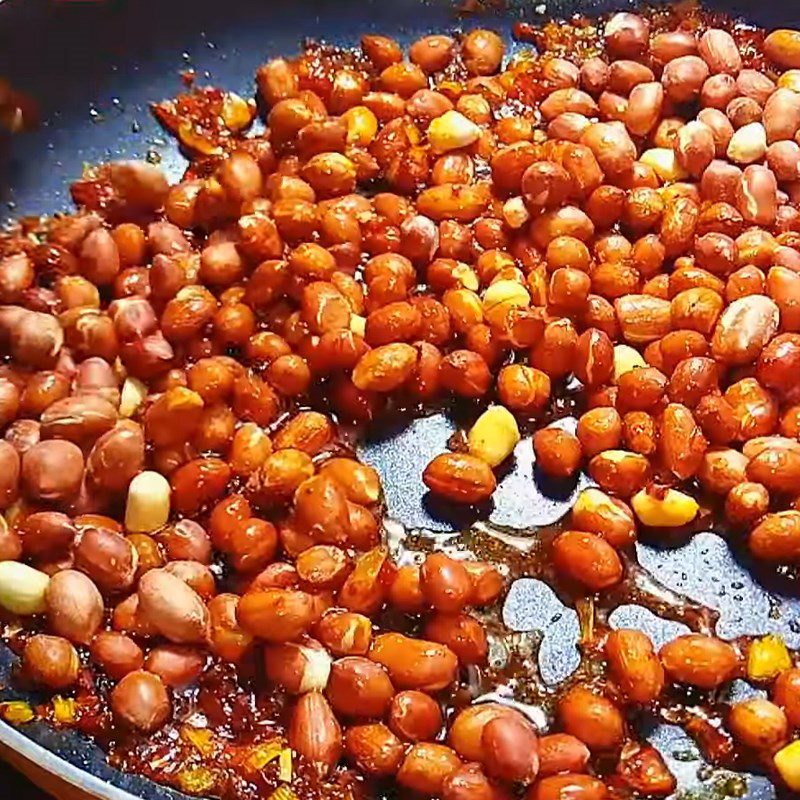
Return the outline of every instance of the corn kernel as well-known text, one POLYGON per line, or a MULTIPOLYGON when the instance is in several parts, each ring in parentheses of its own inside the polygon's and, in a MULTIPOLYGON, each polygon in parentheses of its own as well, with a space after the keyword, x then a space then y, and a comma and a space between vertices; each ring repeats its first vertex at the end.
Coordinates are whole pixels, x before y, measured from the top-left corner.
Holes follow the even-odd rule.
POLYGON ((641 156, 639 160, 643 163, 652 168, 657 175, 661 180, 669 182, 682 180, 688 176, 688 173, 682 168, 677 160, 676 154, 674 150, 670 148, 652 148, 645 151, 641 156))
POLYGON ((256 772, 261 770, 272 761, 279 758, 283 749, 280 739, 275 739, 253 746, 244 765, 250 770, 256 772))
POLYGON ((24 724, 33 720, 35 716, 31 707, 26 701, 11 701, 0 703, 0 717, 10 724, 17 725, 24 724))
POLYGON ((777 86, 780 88, 787 88, 793 91, 800 93, 800 69, 790 69, 780 75, 777 81, 777 86))
POLYGON ((5 609, 15 614, 26 616, 43 612, 46 608, 45 595, 50 579, 48 575, 23 563, 14 561, 1 561, 0 566, 0 607, 5 609))
POLYGON ((215 753, 217 748, 212 731, 206 728, 200 728, 190 725, 184 725, 180 730, 180 734, 181 738, 189 742, 202 756, 207 758, 211 756, 215 753))
POLYGON ((296 794, 287 786, 281 786, 274 790, 269 796, 267 800, 297 800, 296 794))
POLYGON ((530 215, 522 197, 519 196, 510 198, 504 203, 502 211, 503 219, 510 228, 515 229, 519 229, 529 221, 530 215))
POLYGON ((530 295, 525 286, 514 280, 499 280, 489 286, 484 293, 483 300, 484 313, 488 314, 494 310, 502 310, 512 306, 523 307, 529 306, 531 301, 530 295))
POLYGON ((614 347, 614 355, 613 359, 614 365, 614 382, 617 383, 623 374, 633 369, 647 366, 643 356, 635 349, 629 345, 619 344, 614 347))
POLYGON ((76 701, 72 698, 67 698, 60 696, 53 697, 53 715, 56 722, 63 724, 69 724, 75 721, 77 706, 76 701))
POLYGON ((687 524, 695 517, 699 509, 698 503, 691 496, 669 487, 662 493, 656 494, 643 488, 632 497, 631 504, 636 515, 643 524, 652 527, 675 527, 687 524))
POLYGON ((375 138, 378 128, 378 121, 376 115, 368 108, 364 106, 355 106, 348 110, 341 116, 347 127, 347 140, 349 144, 363 147, 369 145, 375 138))
POLYGON ((168 520, 170 508, 170 485, 167 479, 159 473, 154 471, 145 471, 138 474, 131 482, 129 486, 125 514, 125 527, 130 532, 149 533, 162 527, 168 520))
POLYGON ((783 671, 790 668, 792 664, 790 655, 784 642, 780 636, 770 634, 752 642, 748 648, 747 659, 747 677, 754 681, 770 681, 778 676, 783 671))
POLYGON ((214 786, 217 781, 217 774, 212 770, 206 767, 199 766, 185 768, 177 774, 179 787, 184 793, 195 795, 200 795, 208 793, 214 786))
POLYGON ((279 759, 279 773, 278 777, 280 781, 287 783, 291 782, 293 775, 293 771, 292 752, 290 748, 282 748, 279 759))
POLYGON ((774 764, 782 779, 791 790, 796 791, 800 791, 800 740, 796 740, 782 748, 774 755, 773 760, 774 764))
POLYGON ((428 139, 433 149, 441 153, 466 147, 478 140, 481 135, 481 128, 458 111, 450 110, 431 122, 428 129, 428 139))
POLYGON ((468 446, 470 454, 479 458, 491 466, 496 467, 512 453, 516 445, 520 440, 520 432, 515 418, 504 406, 490 406, 476 421, 468 435, 468 446))
POLYGON ((132 417, 141 406, 149 394, 146 386, 140 379, 129 377, 125 379, 121 392, 119 411, 120 417, 132 417))
POLYGON ((366 317, 356 314, 351 314, 349 327, 350 331, 363 338, 365 335, 366 317))

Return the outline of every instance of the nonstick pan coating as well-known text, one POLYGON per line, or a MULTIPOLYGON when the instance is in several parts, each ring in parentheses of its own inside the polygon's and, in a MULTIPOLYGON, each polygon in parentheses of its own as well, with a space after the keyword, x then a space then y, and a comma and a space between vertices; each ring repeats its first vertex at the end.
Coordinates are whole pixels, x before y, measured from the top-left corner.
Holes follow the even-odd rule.
MULTIPOLYGON (((616 2, 510 2, 507 7, 459 17, 454 4, 441 0, 346 0, 313 2, 273 0, 139 0, 128 2, 0 0, 0 74, 41 103, 43 125, 35 132, 0 141, 0 218, 57 211, 69 207, 68 183, 80 174, 84 165, 124 157, 157 158, 173 180, 181 174, 185 162, 148 113, 147 102, 175 95, 180 89, 179 72, 192 66, 200 79, 250 96, 255 68, 270 56, 295 52, 304 36, 352 46, 364 31, 386 32, 407 43, 423 33, 488 25, 508 35, 515 20, 535 22, 572 13, 597 14, 634 5, 616 2)), ((639 546, 639 560, 668 587, 720 611, 719 634, 724 637, 779 632, 791 647, 800 647, 800 605, 795 588, 762 578, 734 556, 720 536, 703 532, 679 547, 639 546)), ((83 738, 36 722, 19 731, 0 722, 0 752, 20 767, 37 767, 34 778, 64 798, 88 796, 118 800, 182 797, 179 793, 109 767, 101 750, 83 738)), ((472 521, 448 518, 425 502, 421 472, 434 453, 441 452, 454 424, 439 414, 369 436, 361 454, 382 473, 390 515, 409 528, 424 528, 442 534, 472 521)), ((523 580, 514 585, 504 610, 504 620, 513 630, 543 632, 539 658, 543 677, 554 681, 568 674, 577 662, 577 618, 537 581, 523 580)), ((567 512, 575 487, 549 486, 534 473, 529 439, 518 446, 515 464, 497 491, 490 519, 499 525, 526 528, 552 523, 567 512)), ((643 719, 642 730, 663 751, 682 788, 696 789, 703 796, 726 796, 710 789, 725 778, 702 779, 708 772, 680 729, 643 719)), ((795 2, 734 2, 709 5, 766 27, 800 27, 800 7, 795 2)), ((683 631, 680 625, 659 619, 641 607, 627 606, 614 611, 618 624, 642 627, 658 645, 683 631)), ((0 700, 21 696, 9 683, 12 654, 0 644, 0 700)), ((765 800, 776 795, 768 780, 754 776, 748 780, 746 798, 765 800)), ((733 685, 733 693, 751 691, 746 685, 733 685)))

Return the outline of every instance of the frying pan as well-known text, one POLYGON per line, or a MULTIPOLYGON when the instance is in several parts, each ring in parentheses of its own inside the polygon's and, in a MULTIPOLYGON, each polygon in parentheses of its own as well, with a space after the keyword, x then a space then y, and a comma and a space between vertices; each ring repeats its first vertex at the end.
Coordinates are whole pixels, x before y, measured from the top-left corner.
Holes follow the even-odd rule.
MULTIPOLYGON (((0 142, 0 218, 53 212, 70 207, 67 184, 82 172, 83 165, 124 157, 156 159, 174 180, 186 163, 149 115, 147 103, 180 92, 179 71, 193 66, 199 79, 250 96, 255 68, 269 56, 296 52, 304 36, 352 46, 365 31, 390 33, 406 44, 424 33, 488 25, 508 35, 515 20, 537 22, 574 13, 597 14, 634 5, 606 0, 518 2, 464 16, 447 0, 223 0, 140 0, 125 2, 0 0, 0 74, 41 103, 42 125, 37 131, 0 142)), ((718 631, 723 637, 776 632, 792 647, 800 647, 800 603, 796 586, 773 575, 762 575, 718 534, 704 532, 673 546, 638 544, 638 559, 666 587, 720 612, 718 631)), ((17 730, 0 721, 0 754, 48 791, 65 800, 89 797, 116 800, 180 798, 180 793, 109 767, 100 749, 82 737, 37 722, 17 730)), ((431 457, 442 450, 456 423, 445 415, 434 415, 367 432, 360 454, 382 473, 390 516, 406 526, 441 538, 474 522, 428 503, 420 475, 431 457)), ((545 681, 558 682, 577 666, 578 617, 538 581, 523 578, 513 585, 503 611, 504 622, 514 631, 540 631, 539 665, 545 681)), ((513 466, 503 477, 491 508, 482 513, 498 525, 519 528, 528 536, 566 514, 577 487, 547 484, 536 472, 529 438, 518 445, 513 466)), ((664 754, 682 789, 695 796, 724 796, 738 788, 724 775, 707 768, 680 729, 644 718, 639 728, 664 754)), ((800 7, 795 2, 711 2, 712 6, 766 27, 800 27, 800 7)), ((641 627, 658 645, 686 630, 681 624, 661 619, 638 605, 619 607, 611 617, 615 625, 641 627)), ((9 672, 15 657, 0 644, 0 700, 27 697, 11 686, 9 672)), ((752 800, 775 798, 775 791, 767 779, 749 775, 744 796, 752 800)), ((732 697, 744 696, 753 689, 737 681, 731 689, 732 697)))

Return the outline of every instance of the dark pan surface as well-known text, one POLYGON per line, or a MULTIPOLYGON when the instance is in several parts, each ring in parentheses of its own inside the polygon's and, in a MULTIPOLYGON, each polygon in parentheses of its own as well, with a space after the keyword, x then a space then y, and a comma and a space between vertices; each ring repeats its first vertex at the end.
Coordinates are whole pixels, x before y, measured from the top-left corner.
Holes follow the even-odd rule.
MULTIPOLYGON (((179 71, 193 66, 201 83, 211 83, 251 95, 253 70, 270 55, 297 52, 300 37, 320 38, 339 44, 355 44, 362 31, 388 32, 407 42, 424 33, 487 24, 508 34, 515 20, 537 21, 574 12, 598 13, 634 4, 603 2, 512 3, 506 11, 459 19, 449 2, 406 0, 270 1, 260 0, 138 0, 134 2, 44 2, 40 0, 0 0, 0 74, 41 102, 43 125, 38 131, 0 144, 0 218, 51 212, 69 207, 68 182, 80 174, 83 164, 123 157, 157 157, 173 178, 179 177, 185 162, 149 115, 147 103, 179 92, 179 71)), ((778 631, 791 647, 800 647, 800 606, 797 589, 754 574, 717 534, 701 533, 681 545, 639 544, 639 559, 665 586, 720 611, 719 634, 725 637, 778 631)), ((426 502, 420 473, 433 455, 442 451, 456 424, 439 414, 376 433, 365 442, 361 455, 383 473, 390 515, 410 529, 423 528, 441 536, 475 521, 452 517, 426 502)), ((36 723, 17 731, 0 722, 0 741, 97 797, 124 799, 133 795, 147 799, 181 797, 178 793, 108 767, 101 751, 80 737, 36 723)), ((504 620, 513 631, 542 631, 539 661, 544 679, 554 682, 570 674, 577 664, 577 615, 540 582, 523 578, 512 587, 504 611, 504 620)), ((529 439, 518 446, 515 464, 502 481, 489 514, 494 524, 524 529, 550 524, 564 515, 576 487, 548 486, 536 476, 529 439)), ((726 776, 707 770, 680 729, 642 720, 643 729, 667 757, 684 790, 697 797, 739 796, 736 781, 726 785, 726 776)), ((763 26, 800 26, 800 7, 794 2, 711 3, 763 26)), ((681 624, 662 620, 640 606, 623 606, 611 616, 616 625, 639 626, 659 645, 685 630, 681 624)), ((0 645, 0 700, 20 696, 7 686, 12 655, 0 645)), ((745 797, 762 800, 776 796, 768 781, 754 776, 748 782, 745 797)), ((736 684, 733 693, 753 691, 744 684, 736 684)))

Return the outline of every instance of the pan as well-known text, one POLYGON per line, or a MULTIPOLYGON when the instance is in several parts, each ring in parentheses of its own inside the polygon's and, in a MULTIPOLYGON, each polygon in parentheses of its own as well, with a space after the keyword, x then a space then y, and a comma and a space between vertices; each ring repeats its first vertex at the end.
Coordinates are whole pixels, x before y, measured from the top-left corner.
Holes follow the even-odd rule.
MULTIPOLYGON (((90 1, 0 0, 0 74, 37 101, 42 124, 33 132, 0 143, 0 218, 54 212, 69 207, 68 186, 86 164, 134 156, 160 163, 171 179, 178 179, 186 163, 149 114, 147 103, 179 92, 179 72, 192 67, 201 80, 250 96, 255 68, 272 55, 296 52, 302 37, 353 46, 362 32, 386 32, 406 44, 426 32, 488 26, 509 37, 515 21, 541 22, 575 13, 600 14, 634 5, 620 2, 510 2, 501 9, 492 3, 465 16, 451 3, 438 0, 292 0, 225 0, 184 0, 90 1)), ((489 529, 505 548, 526 548, 541 530, 564 516, 582 482, 566 486, 546 481, 535 470, 530 440, 522 441, 490 507, 473 517, 454 516, 428 501, 420 475, 432 456, 442 451, 457 422, 451 415, 437 414, 365 432, 360 455, 382 473, 389 517, 409 534, 430 539, 447 539, 459 531, 489 529)), ((675 543, 648 542, 637 545, 638 562, 655 578, 651 588, 667 597, 714 610, 719 615, 717 629, 723 638, 778 632, 792 648, 800 647, 800 601, 790 581, 759 573, 735 547, 729 547, 723 531, 707 531, 675 543)), ((102 750, 84 737, 37 722, 16 729, 0 721, 0 755, 44 789, 65 800, 88 797, 109 800, 182 798, 178 792, 108 766, 102 750)), ((513 584, 503 609, 503 621, 510 630, 534 637, 540 673, 549 684, 565 679, 577 666, 578 615, 536 579, 522 577, 513 584)), ((661 751, 687 796, 733 796, 767 800, 777 794, 764 777, 720 772, 707 766, 680 728, 647 718, 640 720, 640 731, 661 751)), ((800 27, 800 8, 795 3, 753 2, 713 2, 711 6, 764 27, 800 27)), ((633 603, 615 610, 616 624, 644 629, 658 646, 687 629, 679 622, 661 617, 633 603)), ((10 673, 16 657, 0 645, 0 699, 38 699, 12 688, 10 673)), ((731 690, 734 699, 753 691, 750 686, 736 681, 731 690)))

